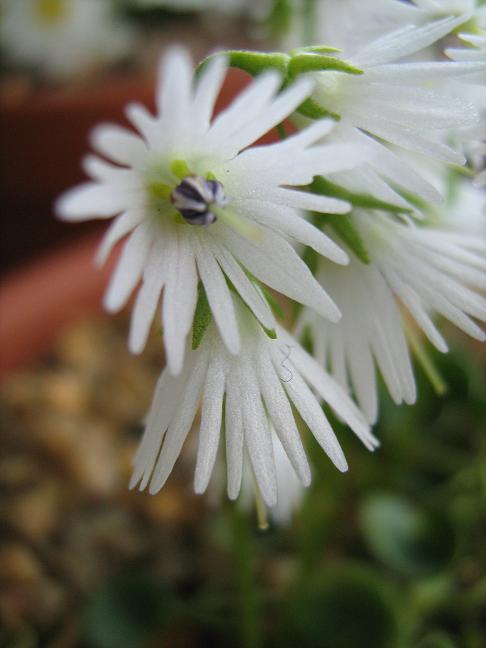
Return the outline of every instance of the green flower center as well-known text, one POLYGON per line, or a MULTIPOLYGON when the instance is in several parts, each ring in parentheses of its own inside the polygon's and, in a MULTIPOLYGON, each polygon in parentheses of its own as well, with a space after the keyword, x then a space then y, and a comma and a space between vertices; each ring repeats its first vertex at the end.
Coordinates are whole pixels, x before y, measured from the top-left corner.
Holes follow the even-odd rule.
POLYGON ((208 226, 218 221, 222 221, 246 237, 255 241, 260 239, 261 231, 254 223, 240 216, 228 207, 230 202, 226 197, 223 185, 212 172, 194 173, 184 160, 174 160, 170 166, 153 170, 152 178, 147 184, 147 190, 152 211, 157 218, 172 218, 174 222, 178 224, 208 226))

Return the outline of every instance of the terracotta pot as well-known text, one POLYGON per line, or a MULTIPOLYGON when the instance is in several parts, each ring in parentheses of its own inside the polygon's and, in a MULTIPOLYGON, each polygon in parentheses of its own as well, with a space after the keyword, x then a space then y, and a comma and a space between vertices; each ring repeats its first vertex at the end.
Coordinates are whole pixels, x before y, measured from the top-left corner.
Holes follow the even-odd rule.
POLYGON ((93 258, 100 235, 83 237, 81 241, 68 245, 64 248, 46 255, 5 277, 0 283, 0 379, 9 373, 30 363, 47 347, 55 334, 71 322, 83 316, 101 310, 101 298, 114 262, 114 258, 101 270, 94 267, 93 258))

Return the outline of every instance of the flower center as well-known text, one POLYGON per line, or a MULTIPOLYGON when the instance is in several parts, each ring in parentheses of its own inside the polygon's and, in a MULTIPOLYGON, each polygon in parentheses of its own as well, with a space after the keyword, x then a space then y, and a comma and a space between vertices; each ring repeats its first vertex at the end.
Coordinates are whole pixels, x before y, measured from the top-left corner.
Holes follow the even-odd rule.
POLYGON ((211 179, 207 179, 195 174, 190 174, 183 178, 179 185, 171 192, 170 199, 172 203, 187 223, 194 225, 208 226, 217 220, 217 216, 215 212, 220 207, 224 207, 228 202, 225 196, 223 186, 219 181, 211 179))
POLYGON ((61 22, 65 17, 67 10, 66 0, 37 0, 35 7, 36 14, 39 21, 46 25, 52 25, 61 22))

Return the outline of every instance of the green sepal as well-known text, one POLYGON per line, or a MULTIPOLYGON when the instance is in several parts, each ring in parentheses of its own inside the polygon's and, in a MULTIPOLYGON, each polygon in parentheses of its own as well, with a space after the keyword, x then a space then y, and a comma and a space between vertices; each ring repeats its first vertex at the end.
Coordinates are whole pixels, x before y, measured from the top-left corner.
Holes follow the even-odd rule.
MULTIPOLYGON (((318 253, 311 247, 307 246, 303 252, 302 259, 306 264, 314 277, 317 271, 319 258, 318 253)), ((313 219, 313 225, 319 226, 319 218, 320 216, 322 221, 322 214, 318 214, 316 213, 313 219)))
MULTIPOLYGON (((225 274, 226 283, 231 291, 235 294, 236 298, 240 300, 244 307, 248 309, 257 322, 261 327, 268 337, 272 339, 277 339, 277 334, 275 329, 269 329, 265 327, 255 315, 248 305, 243 299, 228 276, 225 274)), ((242 267, 243 270, 247 276, 250 281, 260 287, 266 298, 263 288, 258 281, 246 268, 242 267)))
POLYGON ((396 213, 405 213, 412 214, 413 209, 400 206, 375 198, 368 194, 364 194, 350 191, 341 186, 334 183, 320 176, 315 178, 313 182, 310 186, 310 190, 314 193, 347 201, 355 207, 370 209, 374 209, 396 213))
POLYGON ((277 339, 277 334, 275 329, 270 329, 266 328, 263 324, 260 323, 260 327, 261 326, 263 330, 270 339, 277 339))
POLYGON ((300 339, 300 343, 303 348, 312 356, 314 352, 314 342, 310 325, 306 324, 302 332, 300 339))
MULTIPOLYGON (((370 259, 367 250, 360 234, 353 224, 349 215, 345 214, 326 214, 325 219, 325 223, 331 226, 332 228, 339 237, 352 251, 359 260, 365 264, 370 264, 370 259)), ((315 213, 315 217, 319 217, 319 214, 315 213)))
POLYGON ((339 53, 342 51, 340 48, 322 45, 313 45, 294 49, 289 52, 290 56, 294 56, 302 53, 323 54, 328 54, 339 53))
POLYGON ((276 317, 283 320, 285 319, 285 314, 281 306, 276 299, 269 289, 263 284, 245 267, 241 266, 249 280, 259 288, 272 311, 275 316, 276 317))
POLYGON ((257 280, 252 277, 251 281, 256 282, 262 292, 272 311, 275 316, 276 317, 282 320, 285 320, 285 314, 281 306, 277 300, 268 288, 257 280))
POLYGON ((331 70, 339 71, 351 74, 358 75, 363 74, 363 70, 337 57, 311 53, 299 53, 293 55, 288 63, 288 75, 291 80, 299 75, 304 73, 331 70))
POLYGON ((340 115, 336 113, 327 110, 314 100, 312 98, 308 98, 297 108, 297 112, 304 116, 312 119, 331 118, 338 122, 341 118, 340 115))
POLYGON ((200 280, 198 286, 198 296, 192 330, 192 350, 196 350, 200 345, 203 337, 212 319, 212 315, 204 286, 200 280))
MULTIPOLYGON (((256 76, 269 69, 274 69, 279 71, 285 79, 290 58, 287 54, 278 52, 272 53, 258 52, 246 50, 228 50, 223 53, 228 59, 229 66, 243 70, 252 76, 256 76)), ((223 54, 216 54, 208 57, 199 64, 196 70, 196 74, 200 73, 204 66, 215 56, 220 56, 223 54)))

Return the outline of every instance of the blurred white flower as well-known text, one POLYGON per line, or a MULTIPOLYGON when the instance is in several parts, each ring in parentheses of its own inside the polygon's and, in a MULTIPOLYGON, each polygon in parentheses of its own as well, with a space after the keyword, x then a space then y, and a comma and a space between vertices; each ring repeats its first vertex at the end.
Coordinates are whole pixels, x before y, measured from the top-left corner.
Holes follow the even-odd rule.
POLYGON ((415 402, 416 395, 414 379, 400 313, 392 292, 379 268, 373 264, 365 265, 350 252, 351 261, 345 273, 334 272, 330 264, 319 263, 316 276, 338 303, 342 313, 339 325, 331 326, 306 308, 301 311, 296 330, 297 337, 301 336, 307 328, 313 342, 313 354, 320 365, 328 369, 336 380, 351 394, 351 391, 369 423, 375 423, 378 416, 378 391, 375 365, 379 369, 390 394, 396 404, 415 402))
POLYGON ((240 492, 245 455, 247 451, 258 489, 266 505, 273 507, 277 506, 279 494, 271 427, 275 431, 300 481, 305 485, 310 484, 311 474, 292 410, 291 403, 310 429, 315 438, 339 470, 347 471, 347 464, 338 441, 320 405, 320 399, 327 403, 371 451, 378 443, 370 432, 360 411, 338 385, 299 345, 289 334, 278 328, 278 339, 272 340, 263 332, 244 305, 237 301, 235 305, 243 341, 241 353, 236 357, 229 354, 213 324, 208 328, 197 351, 188 352, 183 371, 179 376, 172 376, 166 369, 159 379, 151 407, 146 420, 145 432, 135 459, 131 487, 149 488, 150 493, 157 493, 167 480, 192 425, 201 399, 202 405, 194 486, 196 493, 203 493, 207 488, 216 459, 220 437, 225 437, 228 497, 235 500, 240 492))
MULTIPOLYGON (((264 529, 268 526, 269 519, 278 526, 286 526, 291 524, 293 516, 299 508, 305 495, 306 487, 298 476, 271 422, 269 420, 269 428, 272 441, 277 489, 277 501, 275 506, 262 508, 260 501, 260 494, 247 452, 244 453, 241 489, 238 501, 244 511, 256 511, 259 526, 264 529)), ((221 479, 222 470, 226 471, 226 463, 220 453, 220 459, 216 464, 212 481, 208 490, 217 493, 219 502, 224 486, 221 479), (213 482, 217 483, 213 489, 213 482)))
POLYGON ((76 75, 97 64, 116 61, 126 55, 132 46, 134 36, 132 31, 115 17, 112 3, 98 0, 3 0, 0 17, 0 45, 7 60, 19 65, 39 69, 52 78, 61 79, 76 75))
POLYGON ((424 14, 413 6, 400 0, 317 0, 313 4, 313 13, 306 15, 309 10, 309 3, 297 2, 290 40, 292 46, 310 45, 318 43, 327 45, 341 49, 348 55, 352 54, 360 48, 375 39, 385 34, 405 25, 422 23, 424 19, 424 14), (313 20, 311 26, 313 33, 306 35, 312 42, 304 42, 305 24, 309 17, 313 20))
POLYGON ((85 160, 85 170, 94 180, 67 192, 57 203, 57 213, 67 221, 118 216, 109 229, 97 257, 102 263, 116 242, 130 233, 104 300, 109 311, 121 309, 141 279, 142 283, 134 306, 129 345, 133 352, 142 351, 163 289, 162 323, 169 368, 175 374, 182 368, 186 336, 191 328, 196 305, 198 278, 204 286, 209 304, 224 342, 232 353, 239 353, 241 345, 227 278, 266 329, 274 329, 274 319, 252 277, 336 321, 340 314, 286 238, 308 245, 339 264, 348 262, 345 253, 329 238, 305 220, 300 209, 339 213, 350 210, 346 202, 295 190, 296 185, 308 185, 315 175, 353 167, 360 158, 360 150, 353 146, 309 146, 332 129, 332 122, 322 121, 283 142, 272 145, 246 148, 290 114, 312 91, 312 81, 304 78, 280 94, 281 78, 275 71, 260 76, 221 114, 212 121, 214 106, 226 73, 225 57, 215 57, 193 87, 191 62, 184 51, 172 50, 163 62, 157 94, 158 117, 151 116, 141 105, 128 106, 128 116, 143 136, 109 124, 96 129, 91 140, 95 149, 113 161, 114 165, 92 155, 85 160))
POLYGON ((456 16, 464 18, 464 22, 467 20, 470 24, 474 24, 478 27, 486 27, 486 7, 482 0, 412 0, 414 5, 418 8, 427 19, 434 19, 447 16, 456 16))
POLYGON ((335 300, 343 315, 338 326, 327 323, 305 308, 301 313, 296 332, 299 337, 308 326, 314 345, 314 354, 319 363, 330 370, 338 382, 353 394, 369 422, 376 421, 378 410, 375 364, 378 368, 394 401, 410 403, 415 401, 415 384, 398 304, 402 304, 435 347, 442 352, 447 352, 447 344, 433 320, 439 314, 476 339, 484 342, 486 335, 472 318, 486 322, 486 299, 481 295, 486 289, 486 224, 484 212, 484 198, 476 191, 474 201, 468 191, 463 201, 455 202, 440 224, 426 226, 403 223, 381 213, 356 210, 351 217, 361 235, 370 258, 370 265, 364 265, 349 251, 350 265, 342 272, 320 261, 317 276, 335 300))
POLYGON ((267 5, 268 2, 260 0, 131 0, 131 3, 137 6, 152 8, 165 8, 180 12, 193 11, 209 11, 238 16, 247 14, 252 15, 262 11, 259 5, 263 4, 267 5))
POLYGON ((269 508, 269 514, 276 525, 287 525, 291 523, 292 517, 299 507, 303 499, 305 492, 304 484, 299 479, 278 436, 274 430, 271 431, 273 445, 276 473, 277 489, 278 493, 276 506, 269 508))

